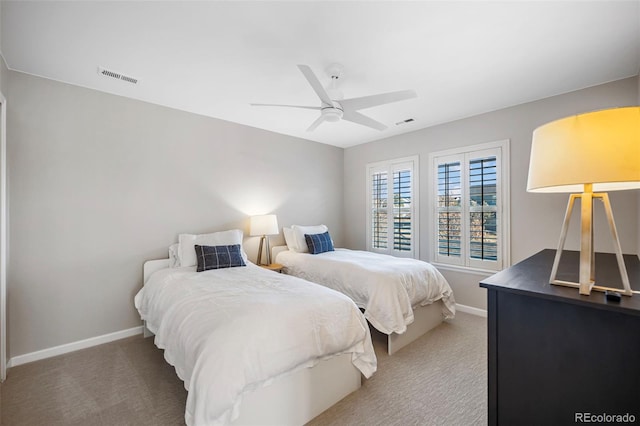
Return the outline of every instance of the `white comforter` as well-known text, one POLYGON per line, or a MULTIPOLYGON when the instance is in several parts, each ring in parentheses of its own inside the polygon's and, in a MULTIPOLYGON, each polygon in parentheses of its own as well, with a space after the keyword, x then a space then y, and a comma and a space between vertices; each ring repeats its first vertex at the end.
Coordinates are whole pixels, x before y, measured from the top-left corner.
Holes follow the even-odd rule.
POLYGON ((135 297, 135 305, 150 331, 155 333, 155 344, 164 351, 165 358, 175 369, 188 391, 185 420, 188 425, 208 425, 228 423, 237 417, 242 394, 268 384, 275 378, 314 365, 321 360, 342 353, 352 353, 352 362, 367 378, 376 371, 376 360, 366 322, 355 304, 342 294, 303 280, 266 270, 253 265, 242 267, 222 269, 196 273, 194 267, 161 270, 153 274, 135 297))
POLYGON ((455 316, 455 303, 452 290, 444 277, 433 265, 419 260, 395 257, 371 252, 343 249, 314 255, 284 250, 277 255, 276 262, 285 266, 287 273, 328 287, 348 295, 357 305, 365 310, 364 314, 374 327, 385 334, 404 333, 408 325, 414 321, 413 307, 427 305, 441 299, 443 303, 443 314, 446 319, 455 316))

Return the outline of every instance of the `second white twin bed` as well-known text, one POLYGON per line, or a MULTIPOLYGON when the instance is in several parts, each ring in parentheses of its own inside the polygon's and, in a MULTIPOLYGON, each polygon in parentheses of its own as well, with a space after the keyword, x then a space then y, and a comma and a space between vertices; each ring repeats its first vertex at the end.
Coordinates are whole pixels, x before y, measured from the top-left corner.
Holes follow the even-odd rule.
POLYGON ((286 273, 313 282, 318 283, 347 295, 364 311, 364 315, 374 328, 388 336, 388 352, 391 354, 441 323, 443 319, 452 318, 455 314, 455 303, 452 290, 443 275, 432 265, 426 262, 414 259, 397 257, 365 251, 334 248, 328 239, 329 250, 325 245, 315 254, 310 253, 306 237, 323 235, 329 239, 327 227, 323 225, 305 226, 294 225, 290 228, 284 228, 284 234, 287 245, 273 248, 275 262, 284 265, 286 273))

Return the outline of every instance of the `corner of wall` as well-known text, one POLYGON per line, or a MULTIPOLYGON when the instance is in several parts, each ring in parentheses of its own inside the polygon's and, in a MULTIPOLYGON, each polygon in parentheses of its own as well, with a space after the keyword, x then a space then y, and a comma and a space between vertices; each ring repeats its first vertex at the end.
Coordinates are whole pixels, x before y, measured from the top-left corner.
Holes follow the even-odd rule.
POLYGON ((0 49, 0 91, 7 97, 8 85, 8 73, 9 69, 6 62, 0 49))

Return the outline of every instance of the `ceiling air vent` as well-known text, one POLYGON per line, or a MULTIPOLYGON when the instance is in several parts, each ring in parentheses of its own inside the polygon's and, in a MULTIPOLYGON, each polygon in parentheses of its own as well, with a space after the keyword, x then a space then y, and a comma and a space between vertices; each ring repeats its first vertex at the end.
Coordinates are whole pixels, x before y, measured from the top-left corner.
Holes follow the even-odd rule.
POLYGON ((120 80, 134 84, 137 84, 139 80, 137 78, 131 77, 115 71, 110 70, 100 67, 98 67, 98 74, 102 75, 102 76, 116 79, 120 80))
POLYGON ((414 121, 414 119, 412 118, 408 118, 408 119, 395 123, 396 125, 400 125, 409 123, 414 121))

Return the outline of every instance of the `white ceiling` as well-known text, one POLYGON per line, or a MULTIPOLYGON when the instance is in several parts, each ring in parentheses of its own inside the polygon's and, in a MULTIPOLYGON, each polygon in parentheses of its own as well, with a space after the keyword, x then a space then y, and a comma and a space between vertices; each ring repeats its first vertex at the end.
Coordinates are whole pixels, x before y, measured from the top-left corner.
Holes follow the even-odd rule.
POLYGON ((1 50, 10 69, 200 114, 341 147, 350 146, 638 74, 640 67, 640 1, 456 1, 368 2, 290 1, 286 2, 88 1, 2 1, 1 50), (319 105, 319 100, 296 65, 309 64, 324 84, 329 82, 325 68, 336 61, 346 68, 339 84, 346 98, 414 88, 418 98, 360 111, 390 127, 382 132, 347 122, 324 123, 312 133, 305 130, 317 118, 318 111, 286 108, 251 107, 249 103, 271 103, 319 105), (98 65, 141 79, 134 85, 97 75, 98 65), (394 123, 413 117, 414 122, 398 126, 394 123))

